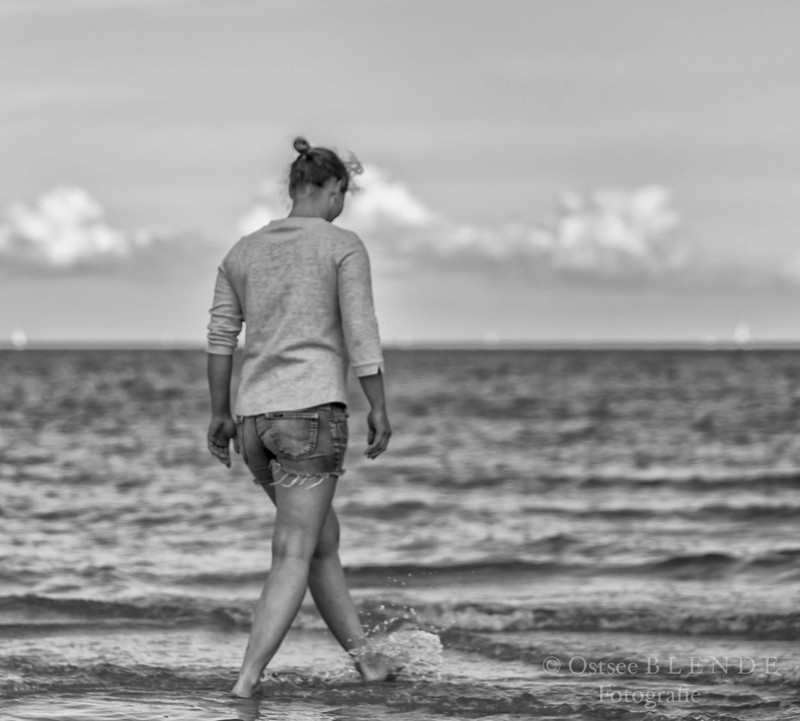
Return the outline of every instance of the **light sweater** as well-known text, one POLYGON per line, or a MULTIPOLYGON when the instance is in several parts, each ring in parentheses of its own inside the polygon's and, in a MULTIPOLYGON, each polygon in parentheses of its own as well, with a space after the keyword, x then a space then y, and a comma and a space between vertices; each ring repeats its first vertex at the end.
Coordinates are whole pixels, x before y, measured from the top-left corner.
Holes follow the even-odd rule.
POLYGON ((229 355, 234 353, 243 322, 247 328, 241 377, 234 412, 243 416, 281 410, 296 410, 330 402, 347 403, 347 376, 349 363, 359 377, 383 372, 383 358, 373 303, 369 257, 362 241, 355 233, 340 228, 321 218, 289 217, 273 222, 236 242, 219 266, 207 339, 207 353, 229 355))

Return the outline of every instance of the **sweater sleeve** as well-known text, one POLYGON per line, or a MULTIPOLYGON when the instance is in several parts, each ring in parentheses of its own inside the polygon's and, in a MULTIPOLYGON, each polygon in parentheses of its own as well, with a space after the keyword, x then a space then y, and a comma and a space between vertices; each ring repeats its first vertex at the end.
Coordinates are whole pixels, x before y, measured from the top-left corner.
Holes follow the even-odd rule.
POLYGON ((351 233, 338 262, 338 294, 345 342, 350 361, 357 376, 369 376, 383 371, 383 357, 373 299, 369 256, 363 243, 357 235, 351 233))
POLYGON ((213 304, 210 310, 210 321, 208 325, 207 346, 207 352, 211 354, 232 355, 238 343, 238 337, 241 331, 243 323, 243 315, 241 302, 229 279, 223 262, 219 267, 215 287, 213 304))

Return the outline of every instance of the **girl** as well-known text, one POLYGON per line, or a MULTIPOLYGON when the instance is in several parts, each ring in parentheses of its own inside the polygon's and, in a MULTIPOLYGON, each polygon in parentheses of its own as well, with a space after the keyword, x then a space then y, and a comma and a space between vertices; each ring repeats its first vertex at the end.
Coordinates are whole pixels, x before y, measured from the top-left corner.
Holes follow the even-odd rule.
POLYGON ((229 440, 275 505, 277 513, 272 540, 272 566, 254 613, 251 633, 240 673, 232 692, 238 696, 249 697, 258 690, 261 673, 278 648, 300 606, 308 585, 321 616, 343 648, 358 658, 356 667, 367 682, 389 678, 392 666, 386 657, 365 652, 366 637, 348 590, 338 553, 339 523, 331 505, 348 441, 346 378, 351 363, 370 404, 366 456, 373 460, 386 450, 391 433, 384 396, 383 359, 373 304, 368 253, 357 235, 331 224, 341 214, 352 171, 331 149, 310 146, 304 138, 296 138, 293 145, 298 154, 291 166, 289 181, 292 212, 238 241, 223 259, 218 272, 208 332, 208 372, 212 409, 207 443, 211 453, 230 468, 229 440), (243 322, 248 326, 235 420, 230 407, 231 360, 243 322))

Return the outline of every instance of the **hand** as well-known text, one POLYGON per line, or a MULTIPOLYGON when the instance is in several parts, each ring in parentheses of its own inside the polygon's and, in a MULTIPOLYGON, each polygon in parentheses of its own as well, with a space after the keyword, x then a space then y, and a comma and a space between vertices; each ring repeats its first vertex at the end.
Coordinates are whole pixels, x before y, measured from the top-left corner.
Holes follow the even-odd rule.
POLYGON ((385 408, 374 408, 369 411, 367 418, 368 429, 368 446, 365 452, 366 456, 371 459, 375 458, 386 450, 392 432, 387 414, 385 408))
POLYGON ((235 451, 239 454, 239 444, 237 436, 236 421, 229 415, 227 416, 213 416, 209 425, 207 437, 208 448, 212 455, 219 459, 228 469, 231 465, 229 446, 230 441, 232 438, 235 451))

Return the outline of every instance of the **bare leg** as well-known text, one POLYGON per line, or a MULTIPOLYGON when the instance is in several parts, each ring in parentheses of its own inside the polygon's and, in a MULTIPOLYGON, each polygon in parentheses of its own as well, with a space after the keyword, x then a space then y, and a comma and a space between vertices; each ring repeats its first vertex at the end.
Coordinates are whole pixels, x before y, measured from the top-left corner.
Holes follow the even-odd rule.
POLYGON ((235 696, 249 697, 256 691, 263 669, 275 654, 299 609, 306 590, 311 559, 318 542, 321 529, 329 511, 336 484, 334 476, 314 486, 300 485, 290 487, 274 486, 277 513, 272 542, 272 566, 255 610, 251 632, 238 680, 232 691, 235 696))
POLYGON ((339 542, 339 524, 335 511, 331 507, 320 535, 318 543, 311 560, 308 585, 321 616, 341 646, 348 652, 364 645, 365 635, 357 611, 348 589, 338 552, 339 542))
MULTIPOLYGON (((339 554, 340 527, 335 510, 330 507, 310 563, 308 578, 308 585, 320 615, 341 646, 350 653, 363 647, 367 641, 357 610, 348 589, 339 554)), ((391 660, 381 656, 364 654, 356 662, 356 668, 366 681, 383 680, 390 675, 394 665, 391 660)), ((264 486, 275 504, 276 500, 274 486, 264 486)))
POLYGON ((311 561, 308 584, 321 616, 342 647, 350 653, 361 650, 361 653, 354 654, 356 668, 366 681, 386 680, 397 667, 392 659, 378 653, 371 653, 365 648, 367 641, 355 605, 349 592, 338 552, 339 542, 339 524, 335 511, 331 507, 311 561))

